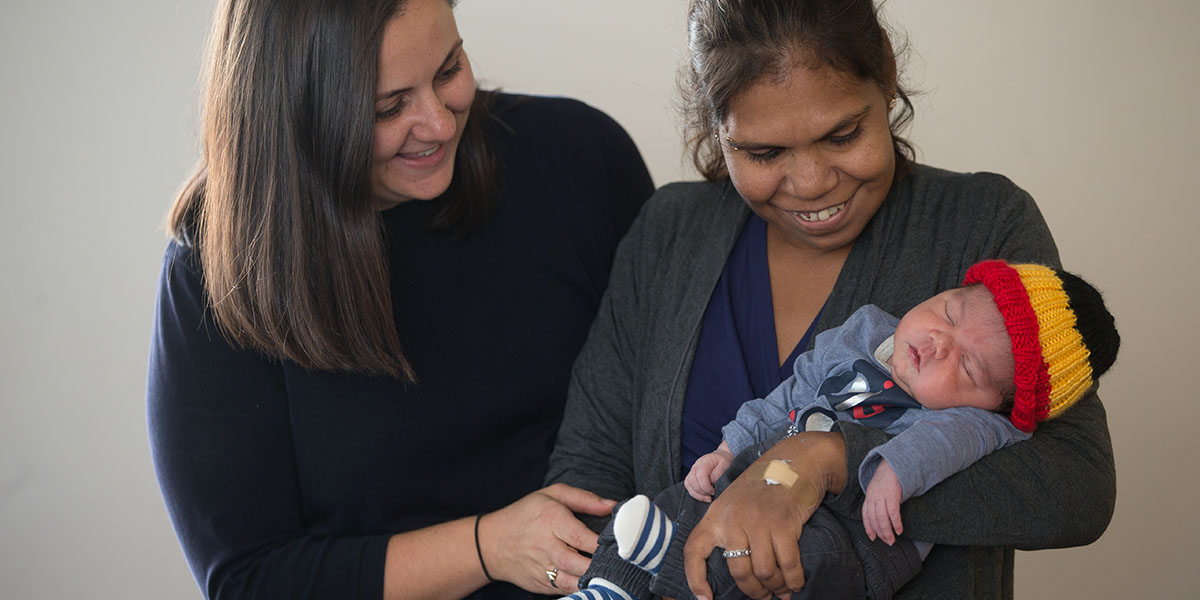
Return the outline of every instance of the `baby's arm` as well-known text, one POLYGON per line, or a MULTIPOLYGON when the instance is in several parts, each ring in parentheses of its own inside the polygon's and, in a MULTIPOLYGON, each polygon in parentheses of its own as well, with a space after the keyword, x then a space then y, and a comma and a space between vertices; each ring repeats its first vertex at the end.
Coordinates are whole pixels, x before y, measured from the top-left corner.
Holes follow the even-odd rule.
POLYGON ((729 446, 723 441, 715 451, 699 457, 687 475, 684 482, 685 487, 691 496, 699 501, 711 502, 715 489, 714 484, 729 466, 734 458, 729 446))
POLYGON ((866 490, 862 513, 865 530, 871 540, 878 537, 890 545, 894 543, 895 537, 903 533, 903 529, 899 509, 902 499, 903 490, 898 478, 885 458, 879 462, 866 490))
POLYGON ((867 481, 862 512, 865 531, 872 540, 878 537, 890 545, 904 531, 899 510, 902 502, 913 496, 923 493, 940 481, 965 468, 992 451, 1027 438, 1027 434, 1015 429, 1005 416, 975 408, 951 408, 942 410, 920 411, 918 420, 891 440, 871 452, 860 469, 860 481, 867 481))
POLYGON ((964 469, 993 451, 1019 441, 1028 439, 1029 435, 1016 429, 1005 416, 976 408, 957 407, 939 410, 921 410, 916 421, 885 443, 870 451, 859 468, 859 481, 869 485, 878 466, 885 460, 893 471, 902 489, 901 502, 922 493, 948 477, 964 469))

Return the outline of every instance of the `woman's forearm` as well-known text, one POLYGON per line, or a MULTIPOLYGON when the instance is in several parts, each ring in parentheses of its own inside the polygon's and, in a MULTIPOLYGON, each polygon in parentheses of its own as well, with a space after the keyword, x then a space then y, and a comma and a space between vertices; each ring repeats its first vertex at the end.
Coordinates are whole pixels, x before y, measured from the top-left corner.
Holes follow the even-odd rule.
POLYGON ((1103 533, 1112 517, 1115 500, 1115 473, 1111 443, 1103 408, 1095 394, 1089 394, 1058 419, 1041 423, 1031 439, 1000 450, 901 506, 907 534, 930 542, 963 545, 1006 546, 1025 550, 1074 546, 1092 543, 1103 533))
POLYGON ((837 432, 802 432, 777 443, 760 457, 759 461, 780 460, 787 460, 791 469, 815 487, 831 494, 839 494, 843 489, 847 480, 846 448, 843 436, 837 432))
POLYGON ((474 517, 468 517, 409 532, 393 535, 388 542, 385 565, 384 600, 461 598, 488 583, 476 554, 474 535, 474 517))
MULTIPOLYGON (((935 543, 971 546, 994 546, 1030 549, 1065 547, 1091 543, 1103 533, 1112 515, 1115 498, 1115 475, 1111 444, 1103 407, 1094 394, 1089 394, 1059 419, 1042 423, 1031 439, 990 454, 971 467, 946 479, 923 495, 911 498, 901 506, 906 536, 935 543)), ((870 449, 888 440, 881 431, 859 425, 842 423, 850 472, 843 494, 829 496, 825 504, 846 517, 859 519, 862 483, 857 480, 857 468, 870 449)))

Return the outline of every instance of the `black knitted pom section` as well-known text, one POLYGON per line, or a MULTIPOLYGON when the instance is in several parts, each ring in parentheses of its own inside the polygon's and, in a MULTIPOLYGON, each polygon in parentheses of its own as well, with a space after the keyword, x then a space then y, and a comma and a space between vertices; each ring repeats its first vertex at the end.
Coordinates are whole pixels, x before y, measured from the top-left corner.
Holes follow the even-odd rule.
POLYGON ((1057 271, 1063 283, 1063 288, 1068 297, 1071 310, 1075 313, 1077 325, 1084 343, 1089 349, 1093 380, 1097 379, 1109 369, 1115 361, 1120 345, 1120 336, 1115 325, 1115 319, 1106 307, 1100 292, 1081 278, 1069 272, 1057 271))

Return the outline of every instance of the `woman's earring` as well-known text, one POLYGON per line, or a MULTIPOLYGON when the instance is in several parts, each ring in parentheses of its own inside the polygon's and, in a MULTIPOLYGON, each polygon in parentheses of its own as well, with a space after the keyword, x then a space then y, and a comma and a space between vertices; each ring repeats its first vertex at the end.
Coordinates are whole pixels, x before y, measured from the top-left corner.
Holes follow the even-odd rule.
POLYGON ((897 103, 897 97, 893 97, 889 100, 888 105, 888 112, 892 111, 895 107, 897 103))

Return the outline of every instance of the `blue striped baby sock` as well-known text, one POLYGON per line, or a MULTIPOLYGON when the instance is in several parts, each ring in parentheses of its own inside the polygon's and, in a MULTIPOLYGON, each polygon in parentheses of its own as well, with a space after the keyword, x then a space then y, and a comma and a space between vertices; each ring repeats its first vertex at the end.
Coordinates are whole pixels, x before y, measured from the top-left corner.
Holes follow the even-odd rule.
POLYGON ((630 595, 615 584, 599 577, 595 577, 588 582, 587 588, 565 597, 559 600, 637 600, 630 595))
POLYGON ((663 560, 671 543, 675 525, 667 516, 644 495, 639 495, 632 498, 619 508, 614 518, 613 527, 620 557, 653 574, 657 574, 662 568, 663 560))

